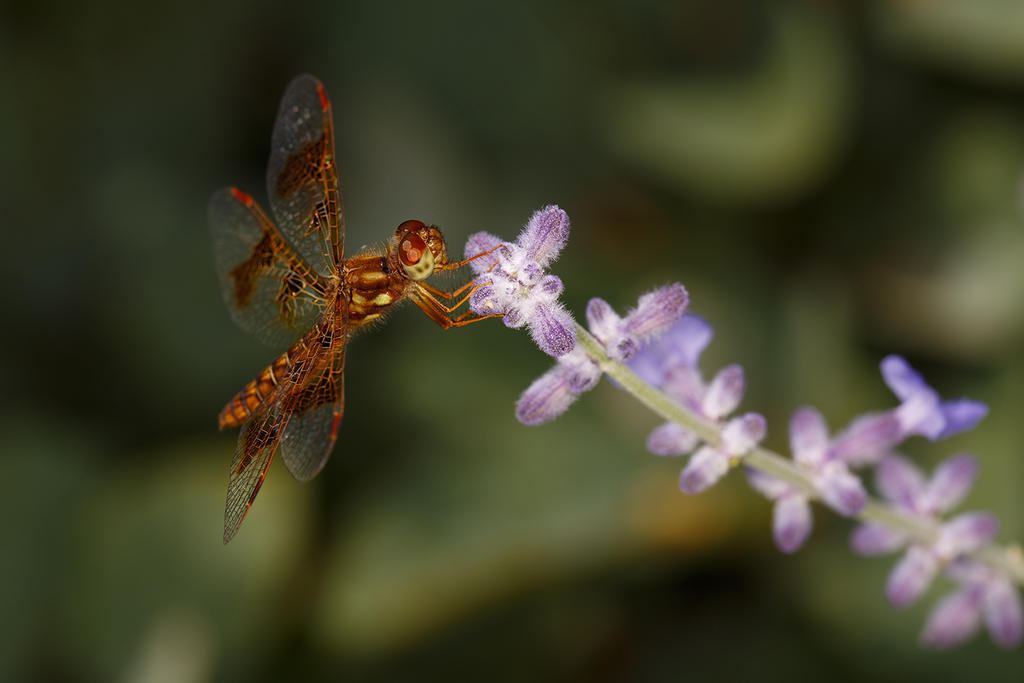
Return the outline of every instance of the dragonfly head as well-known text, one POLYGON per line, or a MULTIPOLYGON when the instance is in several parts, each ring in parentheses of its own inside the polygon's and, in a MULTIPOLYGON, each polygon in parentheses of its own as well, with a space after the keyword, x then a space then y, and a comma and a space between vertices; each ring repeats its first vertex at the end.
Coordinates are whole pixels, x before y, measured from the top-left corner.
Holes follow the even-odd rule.
POLYGON ((437 226, 428 226, 417 220, 407 220, 400 224, 395 232, 398 257, 403 269, 410 279, 417 281, 425 280, 434 272, 435 267, 445 265, 448 259, 445 240, 437 226))

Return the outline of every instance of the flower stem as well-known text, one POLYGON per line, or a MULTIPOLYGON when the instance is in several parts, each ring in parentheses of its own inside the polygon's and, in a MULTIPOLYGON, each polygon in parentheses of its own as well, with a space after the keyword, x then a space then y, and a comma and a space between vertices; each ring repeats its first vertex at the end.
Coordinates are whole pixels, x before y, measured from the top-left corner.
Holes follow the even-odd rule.
MULTIPOLYGON (((577 324, 577 340, 608 376, 612 378, 625 390, 662 417, 691 431, 713 447, 721 442, 721 426, 689 410, 668 396, 645 382, 626 365, 609 357, 601 344, 588 330, 577 324)), ((880 525, 905 534, 918 543, 929 545, 934 542, 938 529, 934 522, 917 517, 876 499, 869 499, 863 509, 851 518, 880 525)), ((816 485, 793 461, 767 449, 756 447, 738 459, 746 465, 787 483, 810 498, 821 500, 816 485)), ((1019 546, 1000 546, 992 544, 971 554, 974 558, 1002 571, 1019 584, 1024 585, 1024 553, 1019 546)))

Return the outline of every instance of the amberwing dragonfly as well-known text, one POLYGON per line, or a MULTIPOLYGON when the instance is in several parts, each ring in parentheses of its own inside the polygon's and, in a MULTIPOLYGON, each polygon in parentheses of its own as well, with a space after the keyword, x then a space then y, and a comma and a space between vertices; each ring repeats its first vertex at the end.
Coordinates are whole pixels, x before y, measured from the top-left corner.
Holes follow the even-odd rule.
POLYGON ((344 219, 337 177, 331 104, 320 80, 304 74, 291 81, 282 98, 274 128, 266 181, 274 223, 251 196, 232 186, 213 194, 209 208, 220 288, 232 316, 239 325, 270 345, 292 345, 231 399, 218 416, 220 428, 242 426, 230 470, 223 537, 225 545, 234 537, 262 484, 277 451, 293 476, 302 482, 311 479, 324 467, 336 442, 344 407, 344 367, 347 343, 354 332, 376 320, 401 301, 409 299, 445 330, 495 316, 452 315, 468 298, 468 294, 449 306, 471 283, 451 293, 424 282, 433 273, 462 267, 473 258, 450 264, 443 235, 438 228, 413 219, 401 223, 383 249, 367 249, 348 259, 344 257, 344 219))

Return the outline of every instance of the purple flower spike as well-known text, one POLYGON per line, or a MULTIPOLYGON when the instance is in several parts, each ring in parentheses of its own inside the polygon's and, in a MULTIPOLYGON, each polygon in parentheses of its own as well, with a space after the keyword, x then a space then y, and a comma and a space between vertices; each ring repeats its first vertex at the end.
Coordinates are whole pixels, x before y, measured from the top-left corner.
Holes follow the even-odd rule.
POLYGON ((974 427, 987 415, 988 407, 983 403, 967 399, 942 401, 938 393, 924 381, 923 377, 913 369, 905 359, 897 355, 891 355, 882 360, 881 369, 884 381, 903 403, 897 411, 905 435, 920 434, 933 441, 945 438, 974 427))
POLYGON ((641 296, 636 307, 625 317, 625 332, 643 341, 660 336, 664 333, 683 316, 688 305, 689 297, 685 288, 680 284, 676 283, 641 296))
POLYGON ((785 495, 776 502, 773 513, 773 535, 776 545, 783 553, 792 554, 802 547, 809 535, 813 524, 810 506, 805 497, 796 495, 785 495))
POLYGON ((566 354, 574 348, 576 342, 575 323, 558 301, 563 289, 562 281, 557 276, 545 274, 545 267, 555 259, 567 240, 569 225, 568 217, 558 207, 550 206, 534 214, 514 244, 503 243, 500 239, 485 232, 476 233, 468 239, 465 248, 468 258, 497 248, 494 252, 470 262, 480 287, 470 298, 469 309, 479 315, 504 315, 504 324, 511 328, 529 327, 533 339, 544 352, 556 357, 566 354))
POLYGON ((886 595, 892 605, 896 607, 904 607, 916 601, 928 587, 938 571, 938 563, 934 554, 926 549, 916 546, 912 546, 901 561, 896 566, 889 577, 886 588, 886 595))
POLYGON ((694 494, 702 492, 717 482, 727 473, 729 466, 728 457, 707 445, 698 450, 690 459, 689 463, 683 470, 680 477, 680 488, 684 493, 694 494))
POLYGON ((565 212, 555 205, 550 205, 534 213, 516 242, 525 250, 525 255, 528 260, 533 261, 544 267, 554 260, 567 242, 570 224, 569 218, 565 212))

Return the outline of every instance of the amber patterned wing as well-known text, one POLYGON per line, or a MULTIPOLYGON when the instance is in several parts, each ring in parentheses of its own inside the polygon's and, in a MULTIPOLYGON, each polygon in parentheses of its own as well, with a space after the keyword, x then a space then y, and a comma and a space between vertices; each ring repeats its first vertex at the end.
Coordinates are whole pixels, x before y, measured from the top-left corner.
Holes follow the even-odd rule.
POLYGON ((335 356, 335 362, 326 364, 323 370, 299 395, 290 408, 292 412, 281 445, 281 455, 291 474, 299 481, 308 481, 317 475, 326 464, 337 440, 339 426, 344 410, 344 377, 343 373, 344 353, 335 356))
POLYGON ((348 323, 347 307, 343 306, 330 321, 324 319, 287 353, 288 366, 280 381, 286 390, 277 403, 245 425, 239 437, 231 467, 225 511, 224 544, 228 543, 236 533, 260 489, 275 455, 279 449, 286 465, 295 478, 301 481, 309 480, 324 467, 337 439, 337 432, 344 406, 343 375, 348 323))
POLYGON ((273 132, 271 154, 267 171, 267 186, 271 209, 283 233, 305 259, 323 275, 338 271, 344 254, 344 219, 337 179, 331 105, 321 82, 311 75, 300 75, 291 82, 284 93, 273 132))
POLYGON ((280 346, 294 341, 311 327, 326 308, 327 283, 294 249, 275 227, 252 197, 235 188, 226 188, 214 194, 209 204, 209 217, 214 242, 217 272, 223 296, 233 319, 242 327, 267 343, 280 346))

